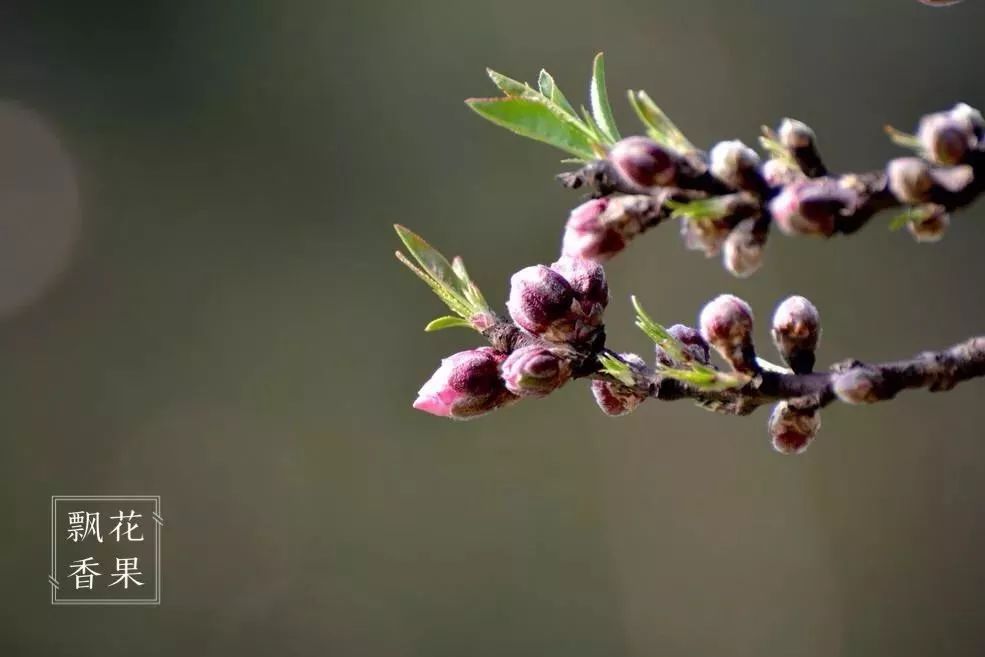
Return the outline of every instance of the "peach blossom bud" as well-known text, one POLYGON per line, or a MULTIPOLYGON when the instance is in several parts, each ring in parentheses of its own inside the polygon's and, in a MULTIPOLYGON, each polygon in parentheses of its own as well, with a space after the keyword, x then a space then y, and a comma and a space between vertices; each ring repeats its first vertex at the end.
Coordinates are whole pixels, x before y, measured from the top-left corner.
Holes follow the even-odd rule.
POLYGON ((841 186, 835 181, 828 179, 812 179, 788 185, 775 197, 770 201, 769 208, 776 225, 787 235, 822 235, 829 236, 834 233, 838 217, 853 212, 858 201, 857 194, 852 190, 841 186))
POLYGON ((816 409, 805 410, 792 407, 786 400, 776 404, 768 422, 768 428, 772 444, 776 451, 788 455, 799 454, 805 451, 818 432, 821 424, 820 412, 816 409))
POLYGON ((630 184, 643 188, 648 188, 672 184, 676 176, 676 155, 656 142, 646 137, 637 136, 623 139, 611 147, 608 158, 621 178, 630 184))
MULTIPOLYGON (((636 388, 632 388, 615 381, 601 380, 593 380, 591 384, 592 394, 598 406, 606 415, 615 416, 625 415, 633 411, 644 401, 648 398, 648 393, 636 388)), ((636 369, 641 370, 645 369, 645 363, 637 354, 625 353, 619 355, 622 359, 636 369)))
POLYGON ((757 371, 755 353, 752 342, 753 315, 748 303, 733 295, 724 294, 717 297, 704 306, 699 317, 699 324, 702 336, 716 351, 738 371, 747 373, 757 371))
POLYGON ((774 343, 783 358, 796 373, 806 373, 812 371, 815 360, 815 351, 821 335, 820 316, 815 306, 806 298, 796 295, 787 298, 777 308, 772 319, 772 335, 774 343))
POLYGON ((926 243, 933 243, 941 240, 950 224, 950 216, 942 206, 935 206, 933 213, 921 220, 915 220, 907 223, 907 228, 910 233, 917 242, 926 243))
POLYGON ((929 160, 938 164, 947 165, 959 164, 965 157, 970 148, 977 143, 969 122, 954 117, 952 113, 941 113, 928 114, 922 118, 919 124, 917 135, 924 153, 929 160))
POLYGON ((709 155, 710 163, 710 170, 713 176, 733 187, 743 187, 749 176, 760 164, 760 158, 758 154, 739 140, 731 140, 717 143, 711 150, 709 155))
POLYGON ((876 370, 862 366, 856 366, 834 375, 832 386, 835 394, 841 401, 852 404, 872 403, 880 400, 879 389, 883 383, 882 375, 876 370))
POLYGON ((796 150, 810 147, 814 144, 816 139, 814 131, 804 123, 798 120, 789 118, 785 118, 781 123, 778 132, 779 141, 789 150, 796 150))
POLYGON ((439 368, 421 388, 413 408, 438 416, 459 419, 468 419, 482 415, 516 400, 515 396, 508 392, 499 374, 499 366, 507 357, 488 346, 456 353, 442 360, 439 368))
POLYGON ((554 391, 568 381, 571 373, 570 362, 548 348, 538 345, 529 345, 516 350, 508 356, 502 365, 502 374, 506 387, 511 393, 521 396, 542 397, 554 391))
POLYGON ((915 157, 902 157, 891 160, 887 167, 887 172, 889 189, 902 203, 917 204, 927 201, 934 182, 929 165, 925 160, 915 157))

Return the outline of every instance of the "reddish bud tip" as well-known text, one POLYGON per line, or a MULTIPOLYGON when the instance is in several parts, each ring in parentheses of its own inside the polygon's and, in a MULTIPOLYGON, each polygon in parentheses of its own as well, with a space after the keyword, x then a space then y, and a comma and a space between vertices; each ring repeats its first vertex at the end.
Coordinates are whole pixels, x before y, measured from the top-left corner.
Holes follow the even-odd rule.
POLYGON ((613 145, 609 152, 608 158, 618 174, 624 181, 642 188, 650 188, 672 184, 676 176, 676 157, 673 153, 649 138, 637 136, 624 139, 613 145))
POLYGON ((782 357, 796 373, 807 373, 813 369, 815 358, 814 354, 821 335, 820 316, 815 306, 806 298, 794 295, 786 299, 777 308, 772 319, 772 335, 774 343, 782 357))
POLYGON ((456 353, 442 360, 439 368, 421 388, 413 405, 414 408, 437 416, 459 419, 468 419, 480 416, 513 401, 517 398, 507 391, 499 373, 499 366, 506 357, 488 346, 456 353))
POLYGON ((786 401, 777 403, 768 421, 768 429, 773 447, 777 452, 790 455, 799 454, 805 451, 816 435, 821 426, 820 412, 815 409, 805 410, 792 407, 786 401))
POLYGON ((550 268, 557 272, 566 279, 571 286, 584 312, 589 314, 598 306, 601 310, 607 306, 609 299, 609 292, 603 267, 594 261, 581 257, 569 255, 562 255, 557 262, 551 264, 550 268))
POLYGON ((566 224, 562 245, 562 253, 569 256, 583 258, 599 262, 603 262, 624 249, 627 243, 626 235, 615 222, 606 221, 605 213, 610 203, 610 198, 592 199, 577 207, 572 211, 566 224))
POLYGON ((838 217, 853 212, 858 201, 857 195, 853 190, 840 186, 836 181, 828 179, 811 179, 785 186, 783 191, 771 200, 769 207, 772 216, 779 229, 789 235, 821 235, 828 236, 833 235, 838 217))
POLYGON ((547 348, 539 345, 532 345, 518 348, 506 358, 502 365, 502 375, 506 387, 511 393, 521 396, 541 397, 551 393, 569 380, 571 372, 569 361, 547 348))

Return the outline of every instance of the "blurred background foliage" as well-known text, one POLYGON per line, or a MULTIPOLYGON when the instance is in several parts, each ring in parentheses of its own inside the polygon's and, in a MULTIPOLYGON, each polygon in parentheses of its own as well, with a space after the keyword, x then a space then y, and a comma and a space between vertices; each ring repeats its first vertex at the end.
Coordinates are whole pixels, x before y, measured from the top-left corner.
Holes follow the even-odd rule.
MULTIPOLYGON (((494 92, 484 66, 530 81, 546 66, 572 100, 583 100, 593 53, 606 51, 609 83, 623 132, 635 124, 621 90, 644 87, 699 146, 735 136, 752 144, 760 126, 790 115, 810 123, 834 169, 876 167, 898 152, 881 133, 884 122, 910 129, 921 114, 965 101, 982 108, 985 2, 934 11, 911 0, 725 1, 276 2, 13 2, 0 4, 0 509, 5 520, 0 655, 289 655, 442 656, 607 655, 976 655, 983 647, 985 408, 978 382, 944 395, 906 394, 896 404, 826 410, 820 438, 802 458, 781 457, 768 447, 765 411, 740 419, 709 414, 686 404, 648 404, 624 419, 602 417, 582 384, 470 423, 442 421, 410 409, 415 391, 447 353, 477 344, 467 331, 420 332, 442 307, 394 258, 393 222, 408 224, 448 254, 461 253, 492 304, 502 304, 511 272, 555 257, 566 212, 579 200, 552 182, 561 153, 507 134, 472 115, 461 99, 494 92), (160 608, 52 607, 48 603, 49 495, 132 493, 163 497, 163 603, 160 608)), ((753 303, 763 350, 768 345, 765 323, 777 301, 795 291, 813 299, 824 317, 823 364, 850 356, 880 360, 938 347, 984 331, 985 204, 958 215, 943 243, 927 246, 873 224, 857 236, 826 242, 773 236, 764 269, 750 281, 732 280, 717 263, 684 251, 673 226, 660 227, 610 265, 609 344, 649 355, 647 339, 631 326, 630 292, 661 322, 692 321, 704 300, 734 291, 753 303)))

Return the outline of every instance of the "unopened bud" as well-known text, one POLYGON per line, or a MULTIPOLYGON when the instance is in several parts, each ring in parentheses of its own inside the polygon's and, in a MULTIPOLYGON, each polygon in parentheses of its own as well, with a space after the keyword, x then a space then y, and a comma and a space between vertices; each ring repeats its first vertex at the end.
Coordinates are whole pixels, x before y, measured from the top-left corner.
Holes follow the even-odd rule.
POLYGON ((907 223, 907 228, 910 233, 917 242, 926 243, 930 243, 940 241, 950 224, 950 216, 942 206, 934 206, 933 211, 928 215, 920 219, 916 219, 907 223))
POLYGON ((628 195, 602 198, 591 200, 579 206, 572 211, 566 224, 561 254, 583 258, 597 262, 603 262, 623 250, 629 241, 643 230, 643 222, 656 214, 657 205, 654 199, 648 195, 628 195))
MULTIPOLYGON (((668 333, 682 345, 685 358, 705 364, 709 363, 710 357, 708 344, 697 329, 681 324, 675 324, 667 329, 668 333)), ((656 350, 657 364, 668 367, 674 367, 678 365, 663 348, 657 345, 656 350)))
POLYGON ((438 416, 459 419, 468 419, 482 415, 516 400, 515 396, 508 391, 500 377, 499 366, 507 357, 488 346, 456 353, 442 360, 439 368, 421 388, 413 408, 438 416))
POLYGON ((801 409, 791 406, 787 401, 780 401, 774 408, 768 422, 768 428, 773 448, 778 452, 789 455, 799 454, 805 451, 820 429, 821 421, 819 409, 801 409))
POLYGON ((834 375, 832 386, 834 392, 841 401, 852 404, 872 403, 880 400, 880 389, 883 383, 883 377, 879 371, 865 366, 852 367, 834 375))
POLYGON ((790 150, 797 150, 810 147, 814 144, 816 138, 813 130, 804 123, 798 120, 789 118, 785 118, 781 123, 778 132, 779 140, 784 147, 790 150))
POLYGON ((772 319, 772 337, 778 351, 795 373, 807 373, 812 370, 815 362, 815 353, 821 334, 820 317, 817 308, 806 298, 797 295, 786 298, 777 308, 772 319))
POLYGON ((970 123, 957 118, 951 113, 940 112, 924 116, 919 123, 917 135, 926 157, 933 162, 944 165, 954 165, 961 162, 971 147, 977 143, 977 139, 972 132, 970 123))
POLYGON ((706 257, 711 257, 719 253, 731 230, 729 224, 723 220, 713 219, 701 219, 682 217, 681 222, 681 235, 687 250, 702 251, 706 257))
POLYGON ((718 142, 710 151, 710 171, 715 177, 731 186, 739 188, 745 187, 750 175, 760 165, 760 158, 758 154, 739 140, 718 142))
POLYGON ((785 159, 777 158, 773 158, 766 161, 761 168, 761 175, 768 185, 775 187, 791 184, 805 179, 804 175, 800 169, 793 166, 785 159))
POLYGON ((733 275, 740 278, 749 277, 759 269, 763 263, 766 236, 767 232, 757 230, 757 218, 751 218, 742 221, 730 232, 724 243, 723 254, 723 266, 733 275))
POLYGON ((673 153, 656 142, 646 137, 637 136, 623 139, 611 147, 608 158, 621 178, 630 184, 643 188, 649 188, 669 185, 675 180, 677 169, 676 162, 677 158, 673 153))
POLYGON ((514 350, 502 364, 502 376, 506 387, 511 393, 521 396, 542 397, 554 391, 570 379, 571 372, 570 361, 559 354, 543 346, 537 345, 530 345, 514 350))
POLYGON ((565 278, 553 270, 542 265, 523 268, 511 277, 511 288, 507 306, 508 312, 515 323, 530 332, 555 341, 564 341, 571 337, 573 320, 572 305, 574 301, 574 292, 565 278))
POLYGON ((831 236, 835 231, 838 218, 854 211, 858 201, 857 193, 851 189, 840 185, 835 180, 825 179, 812 179, 788 185, 769 204, 770 212, 778 227, 787 235, 818 235, 831 236))
MULTIPOLYGON (((598 406, 606 415, 615 416, 625 415, 633 411, 644 401, 648 398, 648 392, 639 389, 626 386, 616 381, 600 380, 593 380, 591 384, 592 394, 598 406)), ((641 371, 645 369, 645 362, 636 354, 625 353, 620 355, 623 361, 635 369, 641 371)))
POLYGON ((974 136, 976 140, 976 146, 981 143, 985 135, 985 120, 979 110, 965 103, 958 103, 950 112, 951 116, 964 124, 967 128, 974 136))
POLYGON ((887 172, 889 189, 897 199, 904 203, 916 204, 924 202, 928 199, 930 192, 934 185, 934 181, 929 164, 925 160, 915 157, 903 157, 891 160, 887 167, 887 172))
POLYGON ((757 370, 756 359, 752 341, 753 319, 752 311, 747 303, 734 295, 724 294, 717 297, 704 306, 699 317, 699 324, 703 338, 736 370, 742 372, 752 372, 757 370))
POLYGON ((551 264, 550 268, 563 276, 571 286, 582 309, 585 314, 592 314, 598 308, 599 313, 607 306, 609 299, 609 292, 603 267, 594 261, 580 257, 563 254, 559 260, 551 264))

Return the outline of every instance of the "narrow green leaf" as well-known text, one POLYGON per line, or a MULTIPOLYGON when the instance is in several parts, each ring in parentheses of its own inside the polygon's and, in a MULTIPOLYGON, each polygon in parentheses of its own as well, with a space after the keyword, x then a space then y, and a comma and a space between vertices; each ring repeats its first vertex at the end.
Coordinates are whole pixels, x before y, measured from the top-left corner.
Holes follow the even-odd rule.
POLYGON ((465 267, 464 262, 460 256, 455 256, 452 261, 451 265, 453 270, 459 278, 462 285, 462 291, 466 299, 472 306, 473 312, 478 312, 489 309, 488 304, 478 287, 471 279, 465 267))
POLYGON ((396 251, 395 255, 399 261, 405 265, 430 287, 435 294, 454 312, 464 318, 472 315, 471 310, 466 301, 448 288, 437 281, 422 269, 416 265, 400 251, 396 251))
POLYGON ((557 86, 552 76, 546 70, 542 69, 539 74, 538 79, 538 84, 540 92, 547 98, 570 115, 577 118, 577 114, 567 99, 557 86))
POLYGON ((469 99, 465 102, 477 113, 484 118, 519 135, 549 144, 576 156, 593 160, 596 154, 593 145, 593 135, 579 122, 559 107, 550 103, 523 97, 508 97, 495 99, 469 99))
POLYGON ((761 127, 761 135, 759 138, 759 142, 763 149, 767 151, 771 158, 782 160, 789 166, 796 170, 800 169, 799 165, 791 152, 779 141, 779 137, 774 130, 765 125, 761 127))
POLYGON ((910 223, 920 223, 933 216, 935 209, 933 205, 925 205, 923 206, 912 206, 906 207, 903 211, 896 215, 891 219, 888 227, 890 231, 897 231, 903 228, 910 223))
POLYGON ((915 135, 901 131, 890 125, 885 125, 884 129, 887 134, 894 143, 902 147, 918 151, 922 150, 922 146, 920 140, 915 135))
POLYGON ((451 265, 444 256, 421 237, 398 223, 395 230, 411 255, 425 271, 437 281, 461 296, 461 286, 459 277, 451 265))
POLYGON ((531 92, 536 93, 526 84, 508 77, 487 67, 487 74, 496 86, 505 94, 509 97, 525 97, 531 92))
POLYGON ((631 302, 636 313, 635 325, 656 344, 663 348, 672 360, 680 362, 689 360, 684 351, 683 345, 667 331, 664 327, 653 320, 642 307, 634 294, 631 298, 631 302))
POLYGON ((694 147, 684 135, 662 110, 652 100, 644 91, 628 91, 630 102, 634 110, 647 128, 649 136, 659 143, 679 152, 695 151, 694 147))
POLYGON ((590 100, 594 119, 609 144, 614 143, 620 139, 619 132, 617 128, 608 97, 605 74, 604 56, 601 52, 596 55, 593 64, 593 72, 590 87, 590 100))
POLYGON ((435 319, 428 323, 424 330, 427 332, 431 332, 454 327, 472 328, 470 323, 464 319, 452 316, 444 316, 435 319))
POLYGON ((608 374, 624 385, 629 386, 634 385, 635 381, 631 367, 624 362, 608 354, 603 353, 597 358, 602 366, 602 371, 608 374))
POLYGON ((714 220, 722 218, 728 214, 728 199, 724 197, 714 197, 706 199, 700 199, 684 202, 669 200, 663 202, 670 209, 672 218, 683 218, 699 220, 714 220))
POLYGON ((748 378, 734 373, 724 373, 709 369, 693 370, 670 368, 660 368, 660 375, 682 381, 703 390, 714 391, 741 387, 748 382, 748 378))

